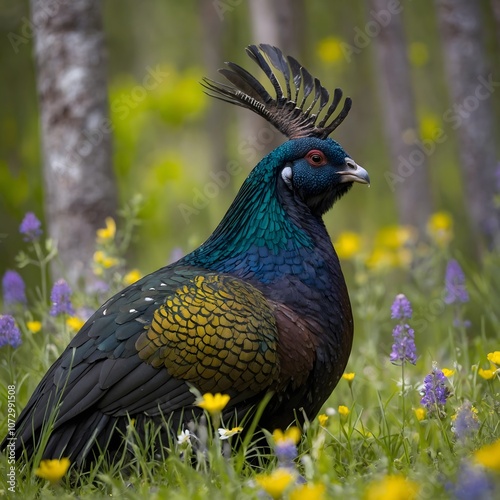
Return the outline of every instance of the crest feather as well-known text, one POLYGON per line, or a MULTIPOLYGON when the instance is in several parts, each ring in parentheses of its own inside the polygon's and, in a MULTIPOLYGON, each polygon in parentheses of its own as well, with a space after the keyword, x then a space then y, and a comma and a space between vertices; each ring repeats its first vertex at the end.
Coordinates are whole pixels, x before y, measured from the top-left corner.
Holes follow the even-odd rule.
POLYGON ((208 95, 251 110, 264 118, 286 136, 291 139, 303 137, 316 137, 324 139, 340 125, 350 110, 352 102, 348 96, 345 100, 343 107, 336 117, 331 118, 342 100, 342 90, 336 87, 331 102, 329 92, 322 86, 320 81, 312 76, 297 60, 290 56, 284 56, 280 49, 267 44, 247 46, 247 53, 263 71, 273 86, 277 97, 272 97, 260 82, 249 72, 237 64, 230 62, 225 63, 227 67, 218 71, 229 81, 229 85, 204 78, 202 83, 208 95), (284 89, 278 78, 278 74, 284 82, 284 89), (321 112, 329 104, 325 114, 321 112), (323 115, 318 124, 319 115, 323 115), (299 94, 301 99, 299 104, 299 94))

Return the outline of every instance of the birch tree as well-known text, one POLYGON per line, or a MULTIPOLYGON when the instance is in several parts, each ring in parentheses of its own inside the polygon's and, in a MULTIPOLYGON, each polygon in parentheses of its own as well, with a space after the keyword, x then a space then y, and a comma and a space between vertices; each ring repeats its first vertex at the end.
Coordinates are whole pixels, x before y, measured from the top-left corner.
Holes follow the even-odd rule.
MULTIPOLYGON (((285 55, 292 55, 300 61, 304 59, 300 57, 303 44, 305 18, 305 6, 303 0, 256 0, 248 3, 252 36, 254 44, 266 43, 280 48, 285 55)), ((258 161, 259 157, 263 156, 283 142, 284 138, 281 134, 259 117, 255 115, 242 114, 243 126, 243 137, 252 137, 256 139, 253 143, 256 149, 254 161, 258 161)))
POLYGON ((99 0, 76 0, 56 2, 52 0, 31 0, 32 19, 35 35, 34 49, 37 74, 37 88, 40 108, 46 218, 50 236, 57 241, 60 259, 52 269, 56 278, 64 274, 72 285, 83 279, 87 286, 91 286, 94 278, 90 268, 95 247, 96 230, 104 225, 105 217, 115 214, 117 200, 116 185, 112 168, 112 125, 109 119, 106 77, 106 57, 99 0))
POLYGON ((494 200, 497 188, 495 176, 498 162, 495 149, 494 118, 492 95, 499 87, 498 78, 493 77, 485 52, 480 4, 466 0, 436 0, 438 19, 442 38, 446 72, 452 102, 450 120, 452 128, 456 131, 458 142, 458 152, 462 173, 464 189, 464 200, 470 220, 471 231, 480 251, 486 247, 500 246, 500 207, 496 206, 494 200))
POLYGON ((402 3, 399 9, 394 9, 392 0, 368 0, 369 8, 375 22, 380 24, 378 34, 374 39, 377 65, 376 72, 383 111, 382 118, 389 149, 392 172, 386 172, 386 178, 390 190, 395 193, 400 222, 417 227, 423 233, 432 210, 432 203, 427 154, 419 145, 415 107, 402 14, 402 3))

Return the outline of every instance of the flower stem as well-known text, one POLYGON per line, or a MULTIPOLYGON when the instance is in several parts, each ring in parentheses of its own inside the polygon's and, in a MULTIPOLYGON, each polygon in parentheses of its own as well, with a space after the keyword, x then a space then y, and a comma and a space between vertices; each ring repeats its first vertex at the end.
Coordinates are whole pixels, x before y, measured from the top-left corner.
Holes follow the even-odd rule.
POLYGON ((401 432, 403 445, 406 459, 409 464, 409 454, 408 445, 405 434, 406 415, 405 392, 405 360, 403 360, 401 366, 402 380, 401 384, 402 410, 402 428, 401 432))
POLYGON ((33 244, 38 261, 38 266, 40 267, 41 277, 41 299, 44 304, 47 304, 48 299, 47 294, 47 277, 46 268, 47 262, 40 247, 39 241, 35 241, 33 244))

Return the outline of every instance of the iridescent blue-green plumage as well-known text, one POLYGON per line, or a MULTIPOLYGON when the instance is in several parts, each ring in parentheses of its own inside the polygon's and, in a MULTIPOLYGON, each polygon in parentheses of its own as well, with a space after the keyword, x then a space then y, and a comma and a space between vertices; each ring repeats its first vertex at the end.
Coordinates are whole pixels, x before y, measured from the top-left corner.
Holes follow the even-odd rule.
MULTIPOLYGON (((270 153, 253 169, 218 227, 204 244, 175 263, 150 274, 108 300, 92 315, 42 380, 16 423, 18 454, 24 449, 32 455, 51 411, 57 407, 54 426, 42 455, 50 459, 68 455, 73 462, 87 463, 104 448, 112 455, 123 445, 122 433, 132 417, 140 435, 149 420, 160 425, 166 420, 170 423, 163 433, 174 433, 199 413, 191 387, 203 392, 223 392, 232 396, 223 416, 241 418, 271 391, 273 395, 259 423, 267 429, 284 428, 298 417, 314 417, 341 377, 351 349, 353 330, 351 307, 340 265, 321 217, 356 182, 368 183, 368 174, 347 155, 339 144, 324 135, 339 122, 339 117, 325 125, 338 102, 330 105, 327 116, 317 127, 316 118, 299 106, 290 116, 289 105, 278 100, 271 102, 250 76, 234 65, 230 66, 239 76, 228 76, 252 95, 245 97, 228 86, 219 91, 227 101, 242 100, 246 107, 259 107, 262 100, 268 111, 260 113, 279 128, 283 126, 291 139, 270 153)), ((305 70, 288 57, 289 79, 300 85, 309 85, 305 70)), ((263 46, 250 50, 267 56, 273 64, 283 65, 276 49, 263 46)), ((326 104, 325 91, 313 86, 323 108, 326 104)), ((218 92, 217 84, 211 83, 210 90, 218 92)))

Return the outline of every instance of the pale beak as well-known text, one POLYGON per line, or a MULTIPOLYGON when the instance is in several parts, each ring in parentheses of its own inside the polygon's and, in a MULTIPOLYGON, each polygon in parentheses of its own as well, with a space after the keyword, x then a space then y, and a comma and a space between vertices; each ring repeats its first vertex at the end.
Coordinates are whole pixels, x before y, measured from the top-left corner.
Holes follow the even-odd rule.
POLYGON ((368 173, 364 168, 357 164, 350 157, 345 157, 346 170, 342 171, 338 173, 341 177, 341 182, 356 182, 370 185, 370 179, 368 173))

